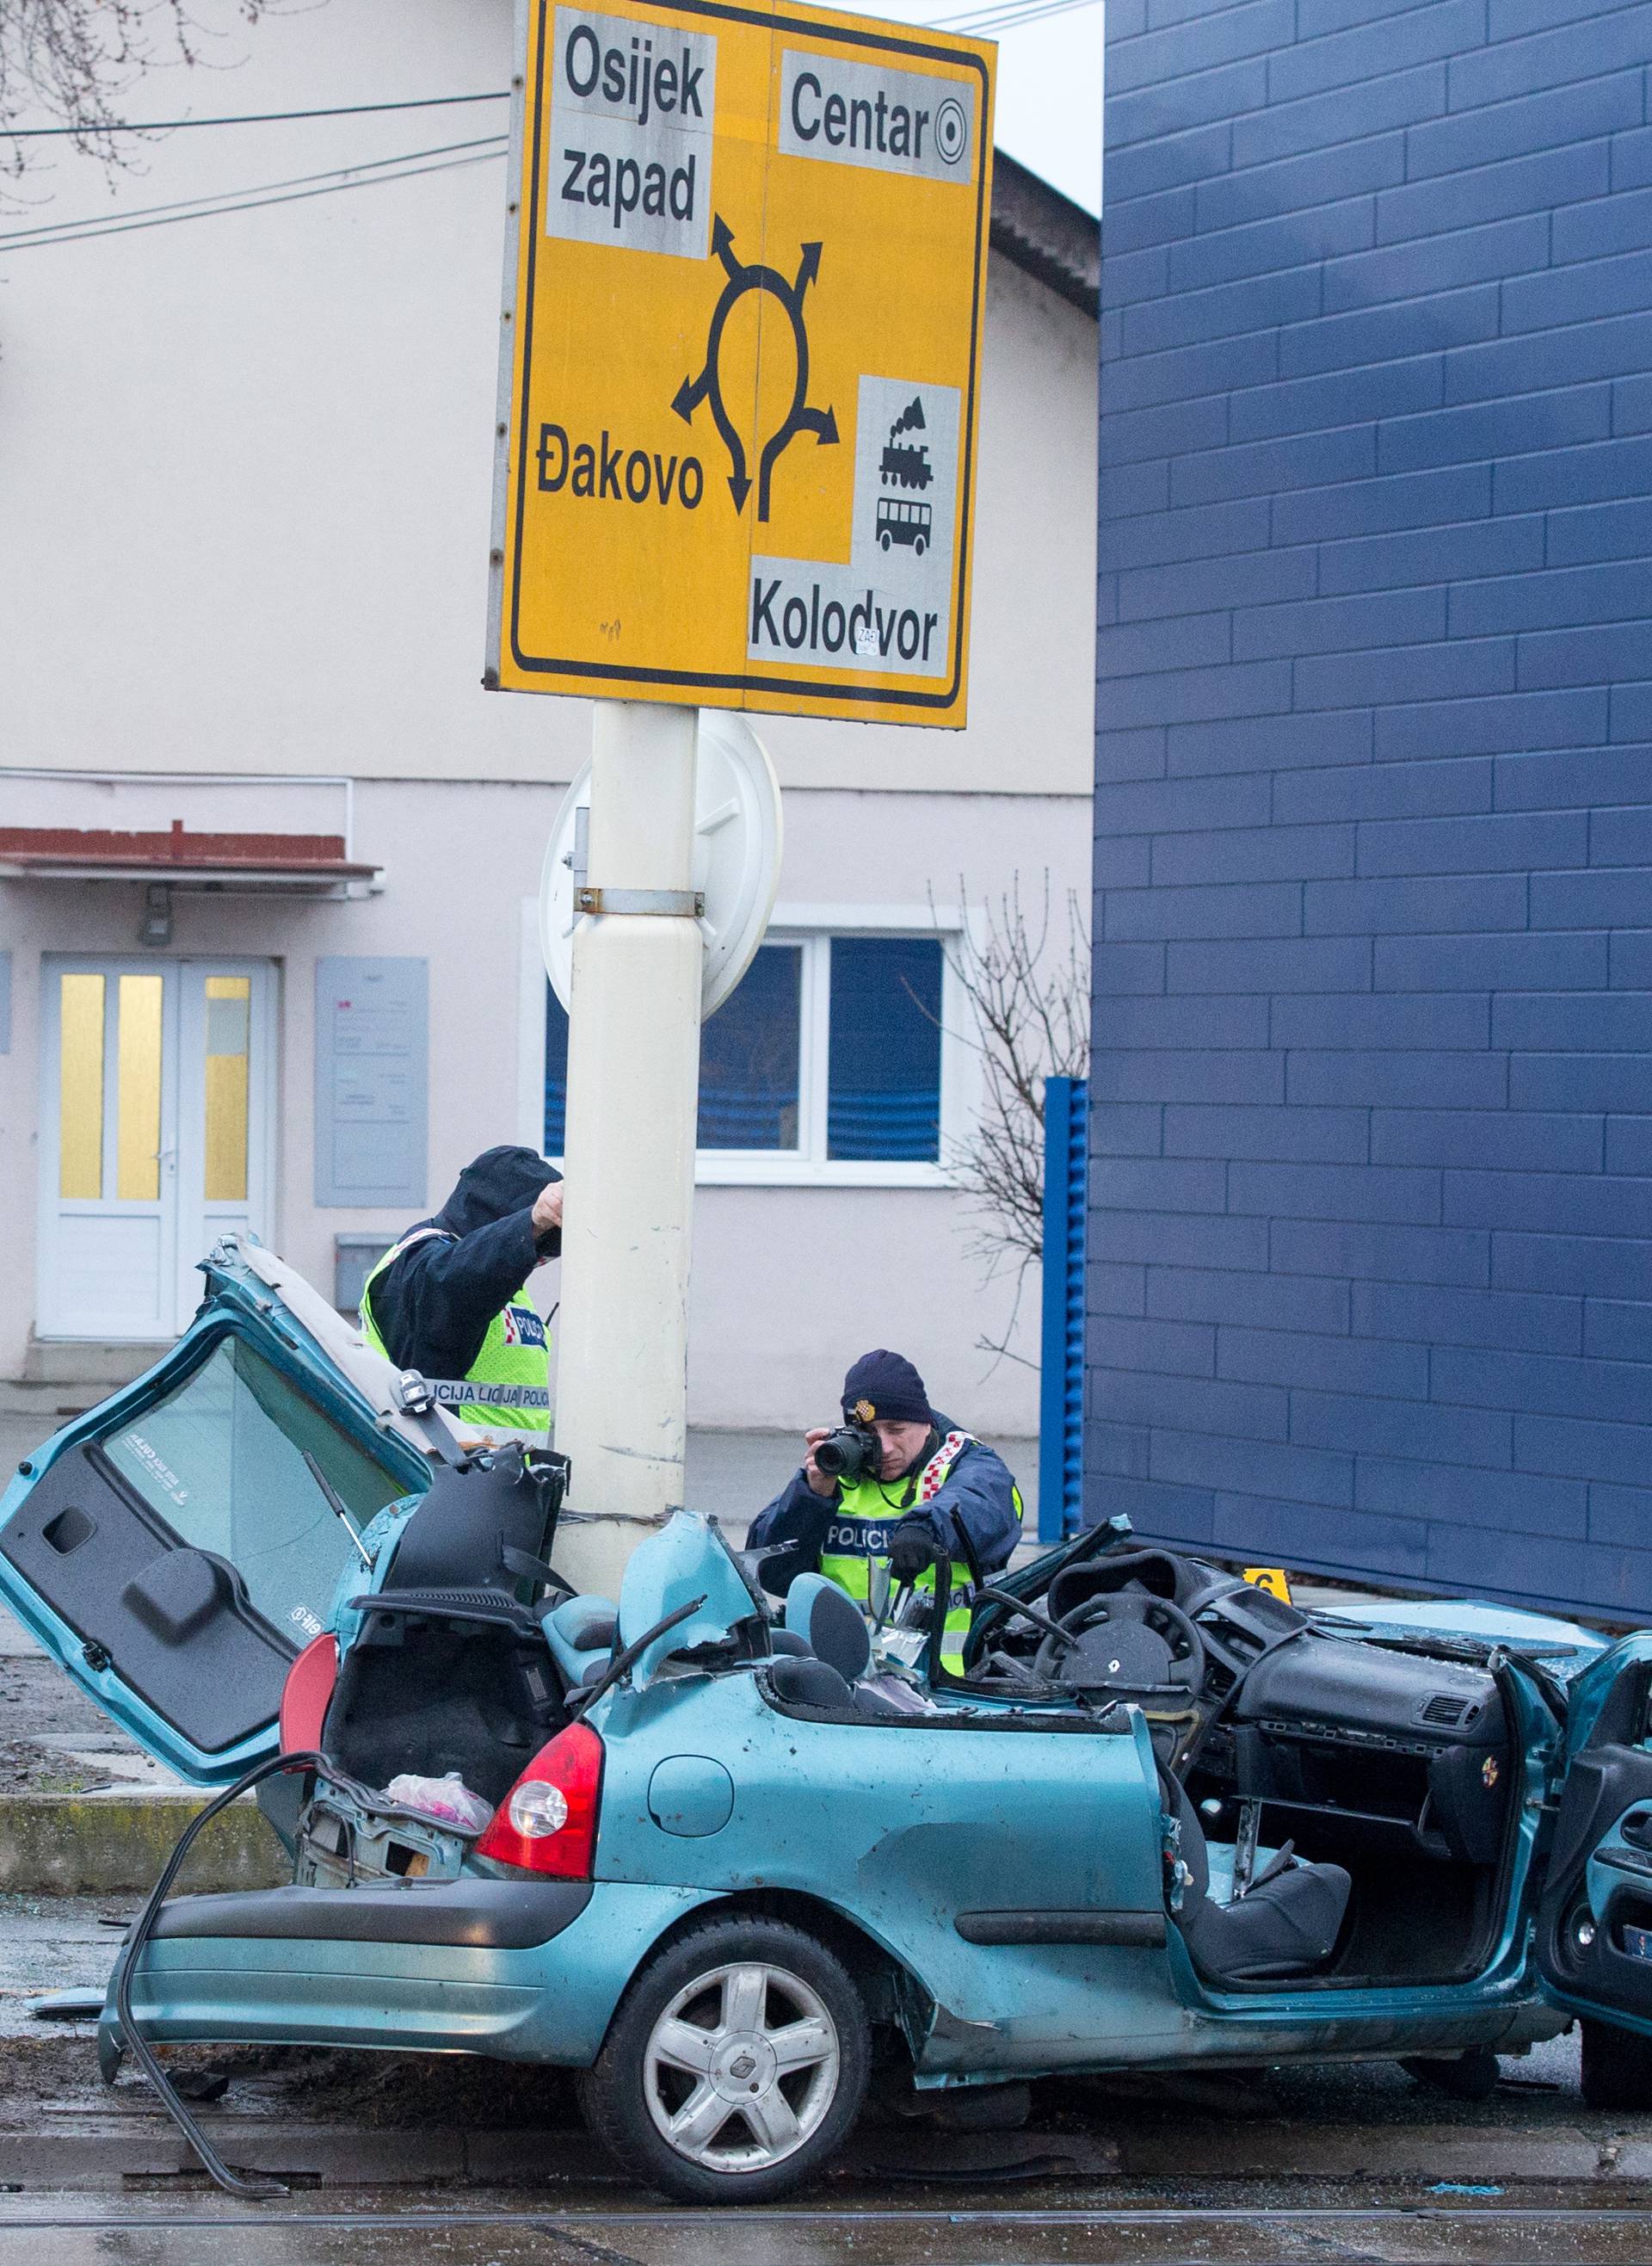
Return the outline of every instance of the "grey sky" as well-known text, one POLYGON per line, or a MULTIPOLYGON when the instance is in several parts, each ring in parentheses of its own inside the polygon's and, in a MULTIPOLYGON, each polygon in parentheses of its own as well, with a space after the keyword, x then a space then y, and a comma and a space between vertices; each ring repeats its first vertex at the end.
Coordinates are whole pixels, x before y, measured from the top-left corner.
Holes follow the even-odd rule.
MULTIPOLYGON (((1012 157, 1093 212, 1100 210, 1101 103, 1103 33, 1103 0, 1093 0, 1042 20, 993 33, 999 45, 996 142, 1012 157)), ((941 25, 970 2, 952 9, 931 0, 883 0, 865 11, 914 23, 941 25)))

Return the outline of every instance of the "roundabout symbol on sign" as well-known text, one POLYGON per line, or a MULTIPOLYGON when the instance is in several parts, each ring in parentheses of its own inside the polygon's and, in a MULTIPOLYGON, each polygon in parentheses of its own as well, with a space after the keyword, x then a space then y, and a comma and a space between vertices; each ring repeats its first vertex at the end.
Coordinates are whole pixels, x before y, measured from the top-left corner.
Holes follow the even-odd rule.
POLYGON ((821 445, 837 444, 839 437, 834 411, 808 406, 808 345, 803 310, 804 294, 818 273, 822 246, 818 242, 802 244, 796 277, 789 281, 778 270, 762 263, 742 264, 734 255, 734 235, 720 215, 713 220, 713 251, 723 265, 727 279, 712 313, 704 365, 698 377, 684 379, 670 406, 690 425, 701 401, 709 401, 714 423, 730 458, 729 486, 736 512, 742 511, 751 486, 744 443, 729 414, 721 390, 719 360, 724 330, 734 307, 748 292, 764 292, 779 301, 792 325, 795 345, 795 377, 792 399, 781 424, 761 450, 758 468, 757 518, 764 523, 769 519, 772 467, 795 435, 810 431, 821 445))

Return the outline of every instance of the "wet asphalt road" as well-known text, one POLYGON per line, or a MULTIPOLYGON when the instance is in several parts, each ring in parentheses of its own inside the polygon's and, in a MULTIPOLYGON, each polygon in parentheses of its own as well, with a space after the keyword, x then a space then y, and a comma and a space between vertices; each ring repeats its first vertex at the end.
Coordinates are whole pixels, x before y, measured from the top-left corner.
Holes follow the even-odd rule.
MULTIPOLYGON (((88 2030, 32 2027, 19 2005, 0 2053, 0 2153, 13 2147, 0 2201, 0 2266, 1642 2266, 1652 2260, 1652 2121, 1591 2113, 1577 2094, 1575 2041, 1560 2039, 1504 2067, 1512 2081, 1487 2104, 1458 2103, 1423 2090, 1389 2064, 1040 2089, 1026 2131, 949 2135, 884 2118, 863 2126, 849 2165, 780 2208, 730 2213, 672 2208, 625 2183, 574 2125, 567 2087, 552 2074, 452 2059, 201 2050, 174 2064, 218 2067, 231 2079, 223 2098, 196 2111, 231 2162, 255 2166, 285 2136, 292 2193, 257 2203, 219 2196, 184 2163, 143 2085, 125 2076, 112 2094, 97 2082, 88 2030), (425 2178, 455 2129, 520 2144, 510 2189, 425 2178), (40 2138, 107 2145, 71 2192, 30 2174, 40 2138), (362 2185, 352 2153, 402 2150, 407 2185, 362 2185), (1553 2176, 1561 2154, 1578 2175, 1553 2176)), ((90 1906, 40 1911, 26 1932, 44 1962, 54 1918, 60 1950, 101 1962, 113 1938, 90 1906)))
POLYGON ((553 2074, 464 2060, 205 2048, 176 2061, 229 2075, 223 2098, 195 2111, 230 2161, 287 2168, 293 2193, 252 2204, 220 2196, 190 2170, 146 2087, 128 2072, 111 2093, 97 2080, 89 2028, 40 2025, 26 2011, 34 1991, 105 1977, 131 1899, 36 1900, 0 1898, 0 2266, 1173 2266, 1419 2265, 1636 2266, 1652 2260, 1652 2120, 1604 2116, 1582 2103, 1575 2038, 1559 2038, 1504 2065, 1505 2083, 1488 2103, 1460 2103, 1425 2090, 1388 2063, 1041 2087, 1026 2131, 953 2135, 884 2117, 863 2125, 849 2165, 781 2210, 711 2213, 669 2208, 624 2183, 578 2129, 567 2085, 553 2074), (487 2138, 514 2157, 509 2189, 430 2175, 458 2134, 476 2137, 469 2163, 487 2160, 487 2138))
POLYGON ((348 2209, 155 2205, 129 2201, 89 2210, 78 2197, 56 2210, 11 2210, 0 2216, 0 2260, 15 2266, 79 2266, 116 2259, 146 2266, 1645 2266, 1652 2216, 1633 2204, 1580 2205, 1537 2195, 1517 2206, 1491 2205, 1453 2211, 1362 2199, 1290 2204, 1159 2204, 1126 2199, 1080 2207, 949 2207, 706 2213, 656 2211, 556 2212, 505 2198, 475 2198, 461 2210, 386 2210, 381 2198, 348 2209))

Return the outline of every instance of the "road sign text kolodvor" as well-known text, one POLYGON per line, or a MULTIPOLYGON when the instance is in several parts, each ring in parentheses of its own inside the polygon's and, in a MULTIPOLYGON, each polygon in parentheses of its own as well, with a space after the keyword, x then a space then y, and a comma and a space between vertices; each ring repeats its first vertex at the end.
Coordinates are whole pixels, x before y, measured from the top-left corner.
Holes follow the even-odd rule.
POLYGON ((513 149, 514 252, 508 262, 486 683, 502 687, 953 727, 965 723, 976 417, 990 194, 992 48, 951 35, 791 6, 606 4, 599 10, 529 0, 513 149))

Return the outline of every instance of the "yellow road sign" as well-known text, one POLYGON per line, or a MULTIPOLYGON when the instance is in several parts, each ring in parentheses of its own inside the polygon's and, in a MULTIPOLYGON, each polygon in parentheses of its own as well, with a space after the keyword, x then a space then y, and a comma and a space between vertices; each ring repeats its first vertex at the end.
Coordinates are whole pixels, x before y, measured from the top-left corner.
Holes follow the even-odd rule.
POLYGON ((977 381, 983 345, 991 162, 991 47, 954 36, 794 6, 604 0, 600 10, 529 0, 511 170, 517 243, 508 264, 486 683, 491 686, 954 727, 965 722, 977 381))

